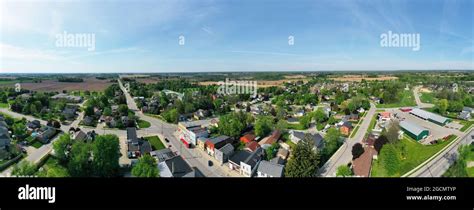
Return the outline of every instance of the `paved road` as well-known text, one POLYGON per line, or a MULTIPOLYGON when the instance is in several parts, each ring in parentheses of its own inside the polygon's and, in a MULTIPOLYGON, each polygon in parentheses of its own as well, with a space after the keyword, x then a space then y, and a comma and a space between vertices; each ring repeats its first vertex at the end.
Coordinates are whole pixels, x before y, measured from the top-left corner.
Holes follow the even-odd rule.
MULTIPOLYGON (((27 156, 24 160, 34 163, 38 163, 42 158, 51 153, 52 149, 53 151, 52 144, 62 135, 60 133, 54 137, 49 143, 44 145, 37 149, 31 146, 27 150, 27 156)), ((0 108, 0 112, 4 113, 11 116, 15 118, 25 118, 29 121, 38 120, 43 124, 47 124, 47 122, 38 118, 31 116, 25 115, 11 111, 7 108, 0 108)), ((77 126, 82 118, 83 114, 81 113, 79 117, 68 125, 61 125, 61 132, 68 133, 71 126, 77 126)), ((0 173, 0 177, 7 177, 11 176, 11 172, 13 165, 7 169, 0 173)), ((81 106, 85 103, 83 102, 80 106, 81 106)))
POLYGON ((206 177, 219 177, 223 176, 227 173, 219 169, 219 167, 208 167, 208 160, 212 160, 208 157, 204 156, 197 151, 193 151, 197 148, 191 149, 184 147, 177 137, 176 133, 177 131, 177 125, 167 123, 160 120, 156 118, 145 115, 138 109, 135 102, 120 80, 119 81, 120 87, 125 94, 129 108, 136 111, 136 115, 142 119, 150 122, 151 126, 145 129, 140 129, 137 134, 142 136, 149 135, 158 135, 166 138, 170 141, 167 145, 171 145, 171 149, 181 155, 187 162, 190 166, 198 168, 206 177))
POLYGON ((421 86, 418 86, 414 88, 413 91, 415 99, 416 102, 418 107, 421 108, 430 108, 434 106, 433 104, 425 103, 421 102, 420 97, 419 88, 420 90, 421 86))
POLYGON ((352 138, 348 138, 338 151, 331 157, 331 159, 326 162, 324 166, 320 168, 319 173, 322 176, 330 177, 335 176, 337 168, 342 165, 349 163, 352 159, 352 153, 351 151, 354 144, 362 142, 366 132, 368 129, 370 122, 372 118, 376 113, 376 109, 375 105, 371 103, 371 106, 366 115, 361 121, 360 126, 356 134, 352 138))
POLYGON ((438 156, 429 162, 414 173, 408 177, 441 177, 454 162, 458 157, 458 149, 461 145, 465 145, 469 144, 473 141, 474 133, 474 129, 472 128, 454 144, 450 145, 450 147, 444 151, 438 156))

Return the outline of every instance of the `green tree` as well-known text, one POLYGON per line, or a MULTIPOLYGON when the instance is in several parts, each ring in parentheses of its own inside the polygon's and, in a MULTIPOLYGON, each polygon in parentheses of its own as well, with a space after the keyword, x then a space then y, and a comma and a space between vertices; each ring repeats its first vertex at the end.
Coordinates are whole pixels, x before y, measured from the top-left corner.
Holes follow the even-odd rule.
POLYGON ((67 169, 63 167, 56 165, 51 165, 53 166, 48 166, 47 170, 43 170, 43 171, 38 173, 38 176, 41 177, 69 177, 70 175, 67 169))
POLYGON ((231 114, 224 115, 219 118, 218 129, 219 127, 219 133, 223 135, 225 135, 233 137, 238 137, 246 126, 244 122, 240 119, 239 118, 237 113, 229 113, 231 114))
POLYGON ((386 171, 387 175, 391 176, 395 175, 400 172, 399 171, 401 162, 399 154, 395 146, 391 144, 388 144, 382 147, 382 148, 379 156, 386 171))
POLYGON ((13 167, 11 174, 18 177, 25 176, 32 176, 36 173, 37 169, 37 166, 27 161, 23 161, 13 167))
POLYGON ((156 160, 152 157, 149 155, 144 155, 143 157, 139 158, 138 162, 134 165, 131 172, 133 176, 138 177, 158 177, 159 173, 157 166, 156 160))
POLYGON ((259 116, 256 121, 255 124, 255 134, 258 136, 264 137, 265 136, 269 133, 270 133, 273 128, 273 120, 271 117, 267 116, 259 116))
POLYGON ((316 177, 317 173, 319 161, 319 156, 313 148, 314 147, 314 143, 310 136, 306 135, 304 139, 298 142, 298 144, 296 145, 291 157, 286 166, 285 171, 285 177, 316 177))
POLYGON ((342 143, 340 141, 341 136, 342 136, 339 130, 333 127, 332 127, 328 129, 324 138, 325 140, 325 146, 322 151, 321 153, 322 162, 324 162, 328 160, 332 155, 335 151, 336 152, 342 143))
POLYGON ((24 123, 20 122, 16 123, 15 123, 12 128, 13 133, 17 139, 22 139, 26 134, 26 127, 24 123))
POLYGON ((53 147, 55 156, 62 162, 66 162, 68 157, 67 154, 68 148, 72 143, 70 136, 71 135, 65 134, 63 134, 58 140, 53 143, 53 147))
POLYGON ((117 136, 112 134, 103 135, 97 136, 94 142, 93 147, 93 161, 94 171, 96 175, 103 177, 110 177, 117 176, 119 171, 119 165, 120 151, 119 140, 117 136))
POLYGON ((397 120, 393 120, 390 124, 386 131, 383 135, 385 135, 390 143, 392 143, 392 144, 398 141, 399 140, 398 138, 399 134, 398 133, 400 130, 399 122, 397 120))
POLYGON ((112 114, 111 108, 107 107, 105 109, 104 107, 103 115, 106 116, 111 116, 112 114))
POLYGON ((352 170, 348 167, 350 166, 344 165, 342 165, 338 167, 336 172, 336 176, 339 177, 345 177, 352 176, 353 174, 352 170))
POLYGON ((314 114, 314 118, 316 122, 320 123, 324 122, 328 119, 326 115, 322 109, 319 109, 315 111, 314 114))
POLYGON ((311 116, 307 115, 304 116, 299 119, 299 123, 306 129, 307 128, 309 128, 311 121, 311 116))
POLYGON ((442 99, 438 101, 437 106, 439 113, 444 114, 445 114, 448 107, 448 100, 446 99, 442 99))
POLYGON ((71 176, 78 177, 83 177, 90 176, 91 167, 89 162, 90 158, 90 145, 82 142, 75 142, 72 146, 71 148, 70 157, 68 164, 68 169, 71 176))

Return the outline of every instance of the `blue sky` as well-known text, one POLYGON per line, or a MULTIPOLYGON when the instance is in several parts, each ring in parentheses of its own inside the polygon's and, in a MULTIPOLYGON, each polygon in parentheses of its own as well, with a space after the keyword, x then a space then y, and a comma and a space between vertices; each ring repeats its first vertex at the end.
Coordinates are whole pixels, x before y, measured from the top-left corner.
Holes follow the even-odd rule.
POLYGON ((303 71, 348 70, 389 70, 474 69, 474 3, 469 0, 396 0, 392 1, 312 0, 228 0, 118 1, 97 0, 93 1, 7 1, 1 1, 0 22, 0 72, 57 72, 61 73, 90 72, 189 72, 212 71, 303 71), (380 35, 388 32, 420 34, 420 51, 413 51, 409 48, 386 48, 380 46, 380 35), (89 51, 85 48, 56 47, 56 35, 65 32, 73 34, 86 33, 95 35, 95 51, 89 51), (294 36, 294 45, 288 45, 288 36, 294 36), (181 34, 185 39, 185 45, 178 45, 181 34))

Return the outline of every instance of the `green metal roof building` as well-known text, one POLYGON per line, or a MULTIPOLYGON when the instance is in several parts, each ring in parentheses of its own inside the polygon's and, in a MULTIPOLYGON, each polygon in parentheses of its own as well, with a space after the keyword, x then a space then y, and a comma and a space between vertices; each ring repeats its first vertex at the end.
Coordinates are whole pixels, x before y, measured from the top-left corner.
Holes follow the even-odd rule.
POLYGON ((418 141, 428 136, 429 134, 429 130, 420 126, 414 124, 406 121, 401 121, 400 124, 400 126, 405 133, 412 138, 418 141))

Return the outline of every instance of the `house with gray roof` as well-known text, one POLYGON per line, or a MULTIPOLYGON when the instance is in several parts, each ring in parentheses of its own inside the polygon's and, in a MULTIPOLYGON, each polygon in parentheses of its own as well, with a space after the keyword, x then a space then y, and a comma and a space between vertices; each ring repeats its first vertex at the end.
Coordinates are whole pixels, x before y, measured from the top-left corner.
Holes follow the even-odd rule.
POLYGON ((229 157, 234 153, 234 147, 229 143, 227 143, 227 144, 220 148, 215 150, 215 157, 218 162, 222 164, 228 161, 229 157))
POLYGON ((234 170, 238 170, 239 171, 241 175, 243 175, 247 177, 252 177, 255 171, 258 164, 262 158, 264 153, 263 149, 259 147, 256 151, 252 152, 245 150, 239 151, 229 158, 229 167, 234 170))
POLYGON ((173 152, 170 148, 167 148, 163 149, 150 152, 150 154, 151 156, 156 158, 158 162, 162 162, 172 158, 176 156, 177 156, 177 154, 173 152))
POLYGON ((304 139, 306 135, 308 135, 314 143, 314 148, 317 149, 322 149, 324 146, 324 138, 318 133, 314 134, 298 131, 293 130, 289 131, 289 137, 292 142, 296 144, 300 141, 304 139))
POLYGON ((190 167, 182 157, 178 155, 171 158, 162 162, 158 163, 158 167, 160 175, 160 177, 202 177, 204 176, 200 171, 195 168, 190 167))
POLYGON ((279 164, 264 160, 261 160, 257 168, 257 177, 282 177, 283 175, 284 166, 279 164))

